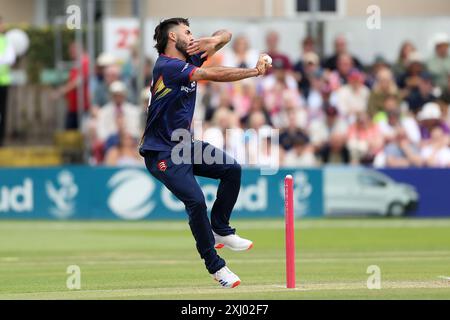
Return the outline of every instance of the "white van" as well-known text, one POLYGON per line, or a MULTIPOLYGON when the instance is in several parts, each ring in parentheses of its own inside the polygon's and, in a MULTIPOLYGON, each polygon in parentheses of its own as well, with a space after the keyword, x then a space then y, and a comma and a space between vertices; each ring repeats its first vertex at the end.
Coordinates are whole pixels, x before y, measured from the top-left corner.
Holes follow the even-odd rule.
POLYGON ((365 215, 372 214, 384 216, 393 216, 397 217, 402 216, 415 209, 418 203, 418 194, 414 187, 410 185, 396 182, 386 175, 380 172, 374 170, 363 168, 351 168, 329 167, 324 169, 324 181, 325 211, 325 216, 348 215, 365 215))

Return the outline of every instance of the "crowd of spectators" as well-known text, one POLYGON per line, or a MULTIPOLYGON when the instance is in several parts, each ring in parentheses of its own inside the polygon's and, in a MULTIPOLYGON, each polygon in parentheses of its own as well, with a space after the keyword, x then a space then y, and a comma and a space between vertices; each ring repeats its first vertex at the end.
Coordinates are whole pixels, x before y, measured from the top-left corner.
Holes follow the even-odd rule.
MULTIPOLYGON (((346 38, 341 35, 335 38, 333 55, 322 58, 317 51, 315 39, 307 36, 301 43, 297 61, 292 61, 278 46, 279 34, 272 31, 267 33, 265 50, 273 59, 273 68, 266 77, 231 83, 206 83, 201 86, 195 117, 203 123, 203 132, 209 133, 213 129, 214 134, 204 134, 201 138, 236 155, 246 154, 247 163, 252 157, 252 152, 248 150, 249 134, 235 135, 230 139, 225 133, 225 128, 259 129, 262 141, 266 141, 267 128, 279 129, 279 145, 271 138, 270 152, 279 155, 279 163, 283 166, 316 166, 324 164, 341 164, 364 165, 379 167, 450 167, 450 114, 448 110, 450 102, 450 70, 449 37, 442 33, 434 35, 434 54, 429 57, 420 56, 413 43, 407 41, 401 45, 397 61, 389 62, 379 56, 371 65, 363 65, 357 54, 349 51, 346 38)), ((255 63, 259 52, 251 48, 249 39, 244 35, 236 35, 230 49, 219 53, 209 64, 236 67, 250 67, 255 63)), ((265 156, 260 154, 259 163, 264 164, 265 156)))
MULTIPOLYGON (((444 32, 434 36, 434 54, 423 58, 412 42, 407 41, 401 45, 397 61, 387 61, 380 56, 370 65, 363 65, 356 52, 350 52, 345 36, 335 37, 333 54, 325 57, 318 54, 315 38, 307 37, 301 41, 297 61, 292 61, 278 45, 280 35, 273 30, 266 34, 266 50, 273 60, 273 68, 266 76, 228 83, 199 82, 194 120, 200 124, 200 130, 194 131, 194 136, 225 150, 244 164, 274 165, 274 160, 282 166, 302 166, 311 167, 327 164, 346 164, 382 167, 450 167, 450 69, 449 38, 444 32), (277 140, 273 134, 272 129, 278 129, 277 140), (259 143, 260 148, 252 148, 259 143)), ((138 51, 132 46, 129 60, 120 65, 111 54, 103 53, 96 59, 96 72, 89 85, 90 102, 89 115, 82 129, 87 136, 91 164, 143 165, 137 153, 137 145, 145 124, 145 113, 150 93, 149 87, 142 92, 137 92, 138 51)), ((259 51, 252 48, 247 35, 235 35, 230 46, 223 49, 206 62, 206 66, 255 67, 259 51)), ((153 62, 147 58, 145 69, 146 83, 151 84, 153 62)))
MULTIPOLYGON (((65 126, 67 130, 80 130, 85 137, 89 163, 94 165, 143 166, 143 159, 138 153, 138 142, 141 137, 145 123, 145 115, 150 95, 149 87, 138 93, 138 81, 139 59, 136 45, 130 48, 130 58, 126 61, 121 63, 114 55, 106 52, 99 55, 95 62, 95 72, 90 75, 88 71, 89 59, 88 55, 80 50, 74 42, 69 47, 70 55, 73 61, 73 66, 69 73, 68 82, 55 90, 52 98, 55 100, 64 96, 66 100, 67 109, 65 126), (78 120, 79 116, 78 103, 80 82, 82 83, 83 111, 81 125, 78 120), (82 64, 83 76, 79 77, 78 64, 80 55, 82 64)), ((150 84, 152 80, 152 71, 153 63, 150 59, 146 59, 144 72, 145 76, 145 83, 150 84)))

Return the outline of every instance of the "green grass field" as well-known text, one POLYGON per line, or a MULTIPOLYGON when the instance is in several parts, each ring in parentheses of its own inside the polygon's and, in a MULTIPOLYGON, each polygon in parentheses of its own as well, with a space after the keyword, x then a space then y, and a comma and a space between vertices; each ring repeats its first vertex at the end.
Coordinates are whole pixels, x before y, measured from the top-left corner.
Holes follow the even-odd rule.
POLYGON ((91 222, 9 221, 0 221, 0 299, 450 299, 450 281, 441 277, 450 277, 450 220, 337 219, 296 220, 296 235, 297 289, 285 289, 284 223, 280 220, 235 220, 234 225, 242 236, 252 239, 255 245, 252 250, 245 252, 233 252, 223 249, 218 252, 227 262, 230 268, 240 276, 242 283, 238 288, 230 290, 219 288, 208 274, 195 248, 195 244, 186 221, 91 222), (66 286, 68 265, 78 265, 81 269, 81 290, 69 290, 66 286), (366 284, 369 276, 366 272, 369 265, 378 265, 381 270, 381 290, 368 290, 366 284))

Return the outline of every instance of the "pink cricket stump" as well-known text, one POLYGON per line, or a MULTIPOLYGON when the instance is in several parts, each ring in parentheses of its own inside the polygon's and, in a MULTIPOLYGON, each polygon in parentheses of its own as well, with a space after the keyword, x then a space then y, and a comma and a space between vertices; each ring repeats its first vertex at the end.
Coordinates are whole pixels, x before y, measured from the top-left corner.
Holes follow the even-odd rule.
POLYGON ((294 225, 294 218, 293 195, 293 178, 290 174, 285 177, 285 230, 286 252, 286 282, 287 288, 296 288, 295 273, 295 248, 294 225))

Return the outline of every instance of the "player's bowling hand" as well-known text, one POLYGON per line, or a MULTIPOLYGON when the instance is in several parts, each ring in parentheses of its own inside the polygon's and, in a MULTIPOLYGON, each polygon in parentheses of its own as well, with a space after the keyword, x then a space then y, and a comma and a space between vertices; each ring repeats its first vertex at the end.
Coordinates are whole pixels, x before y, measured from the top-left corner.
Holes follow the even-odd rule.
POLYGON ((193 41, 188 45, 187 49, 187 53, 192 56, 193 55, 198 54, 202 52, 201 58, 202 58, 213 55, 216 52, 219 41, 217 37, 203 37, 205 38, 200 38, 193 41))
POLYGON ((267 55, 265 54, 260 54, 256 67, 259 73, 259 75, 265 75, 268 69, 272 66, 267 58, 267 55))

